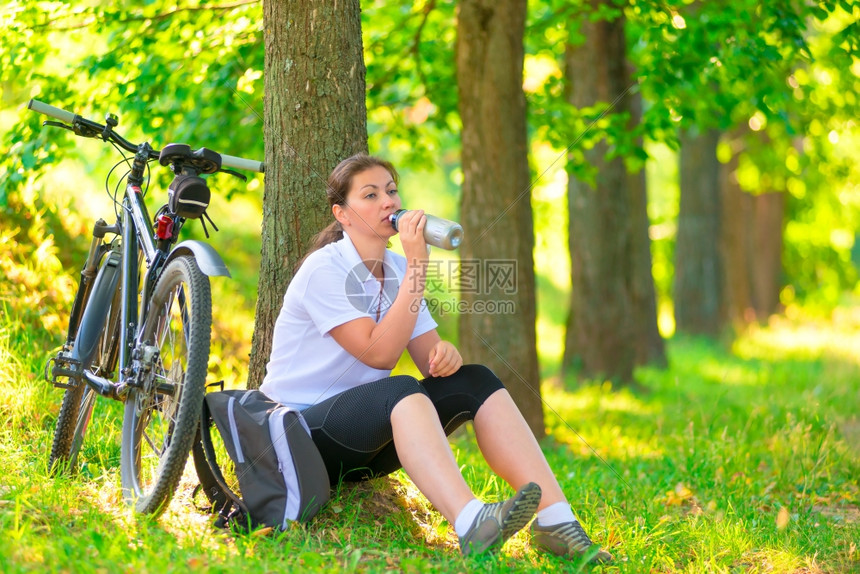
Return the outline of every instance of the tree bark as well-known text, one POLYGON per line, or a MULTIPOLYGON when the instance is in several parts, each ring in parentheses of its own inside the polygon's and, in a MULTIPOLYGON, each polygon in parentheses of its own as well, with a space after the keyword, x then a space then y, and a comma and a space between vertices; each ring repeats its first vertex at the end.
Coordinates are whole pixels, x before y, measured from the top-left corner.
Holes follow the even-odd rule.
POLYGON ((694 128, 680 133, 680 201, 675 261, 674 297, 676 329, 680 332, 715 336, 721 333, 726 319, 724 267, 720 251, 722 219, 721 198, 721 167, 716 154, 721 132, 712 129, 702 132, 694 128))
MULTIPOLYGON (((568 183, 569 237, 572 288, 563 362, 564 373, 576 366, 581 375, 588 377, 605 376, 623 383, 632 382, 633 365, 649 362, 665 365, 665 350, 657 327, 656 302, 651 265, 650 240, 648 235, 647 196, 643 170, 629 173, 622 157, 608 158, 609 148, 606 140, 585 151, 585 162, 595 170, 596 178, 593 183, 571 176, 568 183)), ((629 130, 641 120, 640 101, 630 91, 633 80, 626 56, 625 19, 621 16, 611 21, 592 21, 587 17, 582 18, 580 32, 584 39, 583 44, 567 47, 565 74, 570 84, 569 103, 578 108, 593 106, 601 102, 615 102, 609 113, 630 113, 629 130)))
POLYGON ((722 165, 721 183, 722 187, 722 209, 723 213, 722 238, 727 316, 732 323, 741 326, 754 320, 755 316, 752 300, 752 285, 750 274, 753 251, 750 241, 751 210, 752 206, 749 195, 741 189, 736 177, 741 149, 741 135, 729 139, 732 150, 732 155, 728 163, 722 165))
POLYGON ((462 303, 466 309, 459 319, 459 344, 465 361, 485 363, 502 379, 536 436, 541 439, 545 433, 536 348, 536 313, 533 251, 534 241, 528 160, 525 97, 522 89, 526 0, 463 0, 460 5, 457 46, 457 71, 459 106, 462 123, 462 162, 464 177, 462 188, 461 217, 466 232, 461 251, 461 266, 471 266, 479 278, 477 285, 461 286, 462 303), (478 305, 492 301, 495 309, 479 309, 478 305))
POLYGON ((770 192, 753 195, 741 189, 736 177, 743 137, 751 135, 745 130, 730 140, 733 149, 731 160, 722 167, 723 206, 722 231, 724 249, 725 289, 727 316, 732 322, 742 325, 758 320, 763 321, 779 310, 779 292, 782 286, 782 253, 784 228, 785 192, 770 192))
POLYGON ((754 202, 754 252, 757 256, 752 270, 753 302, 757 318, 762 321, 778 311, 780 304, 779 296, 782 285, 782 255, 784 228, 784 220, 786 196, 785 192, 771 192, 753 196, 754 202))
POLYGON ((274 324, 282 304, 282 299, 295 267, 309 246, 311 238, 333 219, 324 193, 328 173, 344 158, 367 149, 365 90, 365 68, 363 58, 359 0, 346 0, 335 3, 266 0, 263 11, 265 35, 265 97, 264 101, 266 177, 263 211, 261 267, 248 384, 248 388, 257 388, 262 381, 270 354, 274 324))

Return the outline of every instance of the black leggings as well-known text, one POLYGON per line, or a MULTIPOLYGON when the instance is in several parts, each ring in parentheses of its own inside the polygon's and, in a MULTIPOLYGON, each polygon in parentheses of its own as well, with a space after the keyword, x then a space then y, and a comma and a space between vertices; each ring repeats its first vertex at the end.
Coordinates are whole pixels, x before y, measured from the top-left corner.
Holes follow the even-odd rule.
POLYGON ((393 408, 403 398, 418 393, 428 396, 436 408, 444 432, 448 435, 465 422, 473 419, 479 408, 490 395, 504 387, 496 375, 487 367, 480 365, 464 365, 455 374, 445 377, 430 377, 420 382, 413 377, 404 375, 390 377, 356 387, 329 398, 304 410, 303 414, 311 430, 313 439, 323 458, 332 486, 340 480, 359 481, 388 474, 402 467, 396 453, 390 419, 393 408))

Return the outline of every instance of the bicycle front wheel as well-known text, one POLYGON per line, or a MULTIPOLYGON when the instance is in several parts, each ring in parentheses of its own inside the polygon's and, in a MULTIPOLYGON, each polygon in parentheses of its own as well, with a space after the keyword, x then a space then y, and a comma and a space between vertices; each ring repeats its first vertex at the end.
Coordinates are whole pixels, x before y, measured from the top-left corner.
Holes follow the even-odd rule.
POLYGON ((181 256, 168 263, 157 282, 143 320, 141 344, 137 347, 138 379, 129 391, 124 409, 121 454, 121 477, 124 497, 140 513, 157 515, 164 511, 173 495, 182 474, 197 431, 207 375, 211 330, 211 297, 208 277, 202 273, 193 257, 181 256))

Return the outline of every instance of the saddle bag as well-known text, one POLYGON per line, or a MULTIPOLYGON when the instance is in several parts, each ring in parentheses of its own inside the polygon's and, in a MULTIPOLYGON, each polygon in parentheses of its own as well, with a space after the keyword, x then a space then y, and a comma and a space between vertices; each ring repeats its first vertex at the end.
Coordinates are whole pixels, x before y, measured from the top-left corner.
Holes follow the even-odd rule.
POLYGON ((198 176, 177 174, 168 187, 168 204, 171 211, 181 217, 188 219, 195 219, 201 217, 208 207, 211 197, 211 192, 205 180, 198 176))

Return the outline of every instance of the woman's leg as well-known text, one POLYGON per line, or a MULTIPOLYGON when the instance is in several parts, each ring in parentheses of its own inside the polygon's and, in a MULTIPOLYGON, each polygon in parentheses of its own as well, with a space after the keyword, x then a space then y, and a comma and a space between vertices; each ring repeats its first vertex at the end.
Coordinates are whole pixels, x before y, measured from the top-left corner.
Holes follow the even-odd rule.
POLYGON ((303 413, 311 429, 313 438, 326 465, 332 485, 341 480, 359 480, 385 475, 402 467, 430 502, 453 524, 460 511, 474 496, 462 477, 444 433, 432 402, 428 399, 425 388, 412 377, 395 376, 351 389, 308 408, 303 413))
POLYGON ((533 434, 503 384, 491 370, 482 365, 464 365, 458 372, 447 377, 432 377, 421 381, 435 406, 446 432, 450 433, 467 420, 473 420, 479 446, 490 467, 516 490, 531 481, 539 484, 543 493, 540 509, 559 502, 567 501, 533 434))
POLYGON ((552 504, 567 501, 534 435, 507 391, 502 389, 492 394, 479 409, 474 419, 474 427, 479 446, 490 467, 502 478, 514 488, 531 481, 540 485, 543 494, 538 509, 541 510, 552 504))
POLYGON ((436 509, 453 525, 459 513, 474 496, 461 474, 432 402, 426 395, 415 394, 401 400, 395 407, 392 413, 391 420, 397 454, 405 472, 436 509))
POLYGON ((305 409, 304 415, 333 483, 342 478, 366 478, 386 474, 402 466, 419 489, 457 530, 464 554, 484 551, 501 545, 530 521, 540 500, 540 487, 532 483, 522 483, 513 498, 492 504, 484 504, 477 501, 460 472, 445 434, 474 414, 485 397, 501 385, 496 379, 482 392, 480 400, 471 400, 471 408, 465 406, 456 390, 458 380, 448 378, 443 386, 454 400, 442 400, 448 406, 440 411, 427 389, 411 377, 397 376, 361 385, 305 409))
MULTIPOLYGON (((473 420, 479 446, 492 469, 515 489, 532 482, 537 483, 541 492, 537 519, 533 525, 533 542, 557 554, 576 557, 590 551, 592 542, 577 521, 533 434, 507 391, 492 371, 482 365, 464 365, 456 374, 446 377, 425 379, 423 383, 438 413, 446 433, 450 433, 467 419, 473 420)), ((607 562, 613 559, 609 553, 600 549, 591 561, 607 562)))

